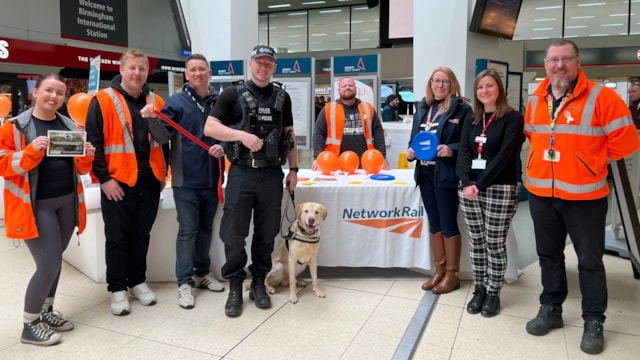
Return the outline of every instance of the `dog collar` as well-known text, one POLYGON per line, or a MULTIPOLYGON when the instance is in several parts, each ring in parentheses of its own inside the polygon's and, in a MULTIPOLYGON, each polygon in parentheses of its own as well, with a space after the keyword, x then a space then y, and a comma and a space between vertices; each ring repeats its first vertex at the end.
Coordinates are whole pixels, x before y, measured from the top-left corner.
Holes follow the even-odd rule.
POLYGON ((299 241, 307 243, 317 243, 321 240, 319 236, 315 237, 311 237, 305 238, 307 237, 302 237, 290 230, 287 236, 287 240, 293 239, 299 241))

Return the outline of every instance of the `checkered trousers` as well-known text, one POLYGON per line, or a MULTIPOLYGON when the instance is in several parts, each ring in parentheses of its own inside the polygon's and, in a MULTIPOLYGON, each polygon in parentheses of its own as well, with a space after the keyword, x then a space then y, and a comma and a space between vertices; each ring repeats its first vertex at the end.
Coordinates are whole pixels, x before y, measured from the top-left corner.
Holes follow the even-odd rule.
POLYGON ((517 208, 516 185, 497 184, 480 191, 478 197, 472 201, 462 196, 462 190, 458 191, 459 201, 468 231, 469 237, 469 250, 475 285, 483 285, 487 287, 487 294, 498 296, 504 283, 504 277, 507 266, 506 240, 510 224, 517 208))

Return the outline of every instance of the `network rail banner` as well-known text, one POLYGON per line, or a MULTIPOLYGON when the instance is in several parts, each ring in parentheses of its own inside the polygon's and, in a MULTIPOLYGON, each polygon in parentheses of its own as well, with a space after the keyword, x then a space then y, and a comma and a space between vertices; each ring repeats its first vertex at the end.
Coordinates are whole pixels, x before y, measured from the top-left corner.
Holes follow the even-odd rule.
POLYGON ((128 23, 127 0, 60 0, 60 11, 61 37, 70 39, 88 41, 126 47, 128 44, 128 23))

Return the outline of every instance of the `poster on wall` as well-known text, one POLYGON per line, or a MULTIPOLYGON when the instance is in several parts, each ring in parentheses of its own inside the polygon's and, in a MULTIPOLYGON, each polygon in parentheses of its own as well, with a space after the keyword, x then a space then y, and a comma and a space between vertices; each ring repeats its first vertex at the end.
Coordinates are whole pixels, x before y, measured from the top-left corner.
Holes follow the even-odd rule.
POLYGON ((127 0, 60 0, 60 13, 61 37, 70 39, 95 42, 100 43, 119 46, 128 46, 128 23, 127 0))
POLYGON ((285 88, 291 99, 294 124, 294 128, 297 140, 297 147, 300 149, 305 149, 309 148, 311 132, 310 131, 310 112, 311 106, 309 94, 311 93, 312 86, 310 78, 278 78, 277 81, 281 83, 285 88))

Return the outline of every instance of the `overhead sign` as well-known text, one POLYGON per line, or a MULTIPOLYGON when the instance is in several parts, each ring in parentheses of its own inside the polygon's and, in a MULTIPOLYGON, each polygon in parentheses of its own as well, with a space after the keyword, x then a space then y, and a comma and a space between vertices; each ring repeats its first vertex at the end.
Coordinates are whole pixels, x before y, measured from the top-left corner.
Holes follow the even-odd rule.
POLYGON ((378 55, 374 54, 373 55, 351 56, 333 57, 333 74, 348 74, 371 73, 378 73, 378 55))
MULTIPOLYGON (((86 69, 90 64, 91 59, 99 56, 101 69, 103 71, 119 72, 120 58, 122 54, 120 53, 46 43, 0 37, 0 62, 63 67, 82 69, 86 69)), ((180 72, 185 72, 184 63, 185 62, 152 57, 148 57, 149 61, 149 74, 155 74, 169 71, 180 72)))
POLYGON ((61 37, 70 39, 88 41, 119 46, 128 46, 128 23, 127 0, 60 0, 60 13, 61 37))
POLYGON ((311 75, 311 58, 288 58, 282 59, 278 59, 276 71, 274 74, 275 76, 282 75, 304 75, 308 76, 311 75))
POLYGON ((210 61, 210 67, 212 72, 212 76, 244 76, 244 67, 243 60, 227 60, 225 61, 210 61))

